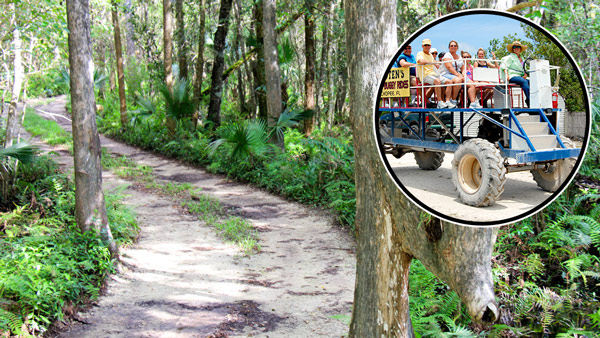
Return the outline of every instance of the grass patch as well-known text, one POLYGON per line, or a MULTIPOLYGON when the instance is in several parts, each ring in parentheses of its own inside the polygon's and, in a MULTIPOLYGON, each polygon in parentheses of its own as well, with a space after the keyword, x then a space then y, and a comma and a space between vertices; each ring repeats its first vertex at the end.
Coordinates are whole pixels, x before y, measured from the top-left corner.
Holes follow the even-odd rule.
POLYGON ((59 125, 55 121, 47 120, 37 115, 32 107, 27 107, 26 110, 23 125, 26 130, 34 136, 40 138, 45 142, 51 145, 66 145, 72 153, 72 136, 68 133, 59 125))
POLYGON ((225 211, 218 199, 206 194, 202 194, 199 189, 188 183, 164 182, 155 180, 151 167, 137 164, 124 156, 120 157, 111 157, 109 152, 103 149, 102 164, 104 169, 111 170, 120 177, 134 180, 138 182, 145 183, 145 187, 178 201, 189 212, 198 216, 199 220, 216 229, 218 234, 226 241, 234 244, 247 254, 259 251, 258 234, 248 221, 236 216, 227 216, 225 211))

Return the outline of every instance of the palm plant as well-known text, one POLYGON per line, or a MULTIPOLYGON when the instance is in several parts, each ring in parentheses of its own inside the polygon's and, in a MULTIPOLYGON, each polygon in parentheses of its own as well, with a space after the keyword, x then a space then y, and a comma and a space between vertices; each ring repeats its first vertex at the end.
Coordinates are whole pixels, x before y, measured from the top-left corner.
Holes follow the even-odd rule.
POLYGON ((17 166, 17 162, 9 161, 9 157, 15 159, 24 163, 28 163, 32 162, 34 157, 37 152, 37 148, 26 143, 18 143, 2 149, 0 149, 0 191, 1 195, 0 197, 2 201, 6 201, 9 195, 15 175, 17 166))
POLYGON ((189 118, 194 114, 195 108, 191 94, 189 83, 189 81, 185 79, 179 79, 174 83, 172 94, 164 84, 159 89, 164 97, 166 105, 166 113, 167 117, 172 118, 177 121, 179 121, 185 118, 189 118))
POLYGON ((266 123, 262 120, 245 120, 240 123, 235 123, 224 128, 222 132, 223 137, 213 142, 209 146, 209 155, 214 156, 220 148, 226 145, 230 148, 229 156, 233 158, 245 160, 254 156, 265 154, 270 148, 268 143, 269 135, 266 123))

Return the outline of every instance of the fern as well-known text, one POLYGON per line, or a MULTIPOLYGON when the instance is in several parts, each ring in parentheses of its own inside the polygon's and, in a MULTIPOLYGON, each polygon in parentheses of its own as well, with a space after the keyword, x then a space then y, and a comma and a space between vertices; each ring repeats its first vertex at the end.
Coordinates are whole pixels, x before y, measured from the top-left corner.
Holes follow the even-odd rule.
POLYGON ((18 315, 0 308, 0 332, 7 330, 12 333, 21 336, 23 333, 21 329, 23 325, 22 317, 18 315))

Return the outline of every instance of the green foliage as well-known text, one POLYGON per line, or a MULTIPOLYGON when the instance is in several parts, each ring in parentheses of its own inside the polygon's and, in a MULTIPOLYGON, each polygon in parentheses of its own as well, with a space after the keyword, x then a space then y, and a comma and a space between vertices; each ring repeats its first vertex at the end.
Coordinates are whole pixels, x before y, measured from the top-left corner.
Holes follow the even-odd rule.
POLYGON ((159 88, 164 98, 166 105, 166 115, 178 121, 191 117, 195 111, 195 107, 191 93, 189 82, 187 79, 179 79, 174 83, 172 94, 167 88, 165 84, 159 88))
POLYGON ((267 142, 268 136, 266 123, 262 120, 245 120, 245 121, 222 126, 217 130, 217 134, 223 137, 211 143, 209 147, 211 157, 215 157, 218 151, 225 148, 229 158, 234 158, 244 160, 263 155, 270 149, 267 142))
POLYGON ((23 124, 24 128, 35 137, 40 137, 45 142, 51 145, 63 144, 72 149, 72 136, 68 133, 54 121, 44 119, 35 113, 35 112, 31 107, 27 107, 23 124))
MULTIPOLYGON (((81 233, 74 220, 74 185, 66 176, 57 171, 58 165, 49 158, 44 156, 34 160, 31 164, 23 164, 17 178, 14 204, 22 206, 0 213, 0 299, 0 332, 4 331, 22 335, 42 333, 53 321, 63 318, 63 309, 70 304, 78 304, 88 297, 97 297, 104 277, 113 269, 110 253, 99 237, 93 232, 81 233)), ((120 243, 127 243, 137 236, 137 226, 132 214, 118 202, 120 197, 107 194, 107 211, 115 239, 120 243)))
POLYGON ((27 88, 28 96, 33 97, 50 97, 68 93, 69 89, 69 85, 68 72, 67 74, 66 80, 64 75, 66 71, 64 68, 52 68, 43 72, 31 74, 28 79, 27 84, 27 88))

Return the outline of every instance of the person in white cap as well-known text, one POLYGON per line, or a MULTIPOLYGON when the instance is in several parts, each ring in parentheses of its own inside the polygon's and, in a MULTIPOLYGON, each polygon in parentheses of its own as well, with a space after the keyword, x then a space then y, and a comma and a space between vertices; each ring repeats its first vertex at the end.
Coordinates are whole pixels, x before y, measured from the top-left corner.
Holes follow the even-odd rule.
MULTIPOLYGON (((441 83, 439 79, 436 75, 435 68, 435 60, 430 52, 431 46, 431 39, 424 39, 422 42, 422 46, 423 50, 418 53, 416 58, 417 60, 417 64, 420 65, 419 69, 417 71, 417 75, 420 81, 424 84, 434 85, 439 86, 441 83)), ((435 94, 437 103, 437 108, 447 108, 447 106, 441 99, 441 87, 434 87, 435 94)), ((426 96, 432 95, 429 92, 426 96)))

